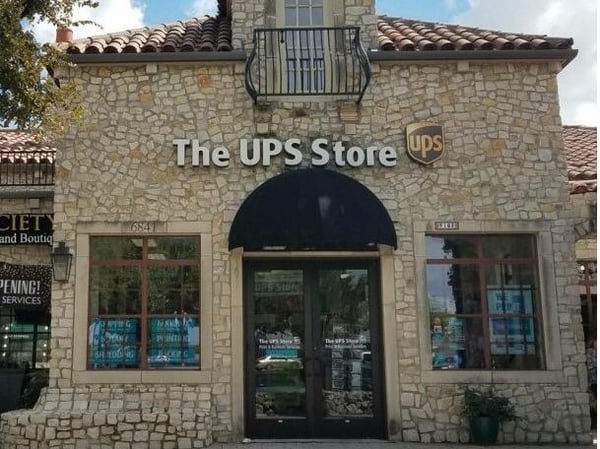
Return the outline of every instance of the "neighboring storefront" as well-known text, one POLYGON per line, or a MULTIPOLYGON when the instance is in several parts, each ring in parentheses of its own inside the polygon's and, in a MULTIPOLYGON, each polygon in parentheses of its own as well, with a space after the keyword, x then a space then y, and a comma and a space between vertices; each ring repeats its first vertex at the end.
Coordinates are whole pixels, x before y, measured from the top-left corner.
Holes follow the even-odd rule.
POLYGON ((563 136, 571 197, 571 202, 577 221, 575 225, 577 266, 579 273, 579 282, 583 324, 586 346, 597 336, 597 299, 596 295, 597 271, 597 231, 596 227, 597 209, 597 129, 592 127, 572 126, 564 126, 563 136))
POLYGON ((61 138, 54 198, 54 241, 75 256, 69 279, 52 284, 50 384, 34 411, 3 414, 1 437, 8 449, 43 439, 59 440, 63 447, 97 442, 125 447, 192 447, 192 443, 257 438, 374 438, 426 442, 469 442, 468 425, 458 414, 465 385, 490 387, 514 400, 522 420, 502 426, 501 442, 589 442, 590 418, 575 256, 575 218, 570 208, 555 76, 576 54, 571 40, 495 32, 375 16, 374 2, 324 1, 219 1, 219 16, 79 40, 63 46, 77 67, 57 75, 77 81, 87 114, 61 138))
POLYGON ((50 335, 50 309, 51 277, 50 254, 52 246, 53 208, 52 196, 54 179, 53 173, 55 149, 36 143, 29 133, 17 131, 0 131, 0 203, 2 207, 0 214, 0 382, 3 386, 0 396, 0 413, 19 407, 19 399, 32 372, 49 369, 50 335))

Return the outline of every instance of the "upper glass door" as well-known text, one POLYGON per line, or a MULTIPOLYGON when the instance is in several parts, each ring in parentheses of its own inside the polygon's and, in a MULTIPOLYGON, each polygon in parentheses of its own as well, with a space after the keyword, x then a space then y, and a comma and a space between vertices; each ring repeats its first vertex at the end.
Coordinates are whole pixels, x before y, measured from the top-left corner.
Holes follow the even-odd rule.
POLYGON ((288 80, 288 91, 295 93, 318 93, 323 91, 325 87, 325 70, 324 33, 307 29, 314 27, 323 27, 325 20, 323 0, 285 0, 285 28, 289 29, 286 33, 285 46, 288 80))
POLYGON ((267 264, 258 263, 246 263, 246 336, 247 340, 246 371, 246 435, 255 438, 382 438, 384 434, 381 387, 378 305, 376 264, 371 262, 353 263, 314 262, 267 264))
POLYGON ((320 334, 318 341, 320 349, 321 390, 322 410, 323 418, 337 418, 342 417, 346 420, 362 417, 374 417, 371 329, 371 305, 369 299, 369 282, 367 269, 332 269, 330 270, 319 270, 318 285, 320 334))
POLYGON ((306 405, 306 388, 304 366, 304 345, 305 341, 303 275, 302 270, 267 270, 254 272, 254 339, 255 409, 257 418, 277 417, 288 418, 296 417, 305 418, 307 410, 306 405))

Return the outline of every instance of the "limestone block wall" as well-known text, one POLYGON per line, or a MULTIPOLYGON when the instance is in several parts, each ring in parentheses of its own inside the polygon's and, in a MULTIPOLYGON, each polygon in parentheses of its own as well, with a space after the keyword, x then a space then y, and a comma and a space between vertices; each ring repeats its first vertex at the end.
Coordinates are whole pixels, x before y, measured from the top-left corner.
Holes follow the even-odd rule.
POLYGON ((112 385, 108 387, 48 389, 36 407, 36 414, 26 409, 3 415, 0 424, 3 448, 27 449, 68 448, 107 449, 130 449, 134 448, 181 449, 202 448, 212 443, 209 389, 190 386, 156 386, 151 388, 129 385, 112 385))
MULTIPOLYGON (((576 273, 574 272, 574 238, 565 167, 561 154, 562 130, 557 106, 556 65, 547 63, 436 63, 375 65, 375 77, 360 106, 325 99, 317 102, 286 101, 255 109, 243 86, 244 64, 79 67, 73 75, 79 84, 87 111, 85 123, 71 130, 61 144, 54 209, 58 238, 64 238, 77 254, 77 229, 82 223, 164 222, 169 224, 201 220, 210 223, 212 245, 212 364, 201 369, 210 374, 210 382, 181 383, 183 395, 188 387, 195 396, 188 401, 194 419, 181 419, 188 427, 194 421, 207 437, 198 444, 243 437, 235 432, 242 424, 232 415, 232 384, 243 379, 243 372, 232 372, 232 285, 228 234, 234 215, 244 200, 261 183, 285 170, 280 158, 267 167, 245 167, 239 162, 239 139, 268 135, 284 140, 296 136, 307 142, 320 136, 358 146, 392 146, 399 150, 398 166, 391 168, 332 167, 366 185, 385 205, 396 225, 398 248, 394 253, 396 328, 391 331, 398 347, 397 357, 387 363, 397 363, 399 397, 387 399, 399 407, 399 416, 390 421, 391 437, 415 442, 467 441, 466 421, 457 415, 462 390, 466 384, 490 384, 488 372, 433 382, 423 363, 431 354, 420 350, 428 316, 417 312, 424 307, 424 292, 416 281, 415 230, 418 224, 435 220, 466 221, 493 229, 541 227, 548 232, 551 255, 545 256, 554 270, 545 276, 545 290, 556 300, 553 330, 559 358, 554 381, 542 382, 522 373, 495 377, 495 387, 518 403, 522 421, 505 425, 501 435, 501 442, 587 442, 590 427, 576 273), (447 155, 431 166, 418 166, 405 155, 405 126, 419 120, 432 120, 444 126, 447 155), (177 166, 173 138, 196 138, 208 145, 232 148, 232 158, 228 168, 177 166)), ((39 435, 80 424, 55 447, 71 447, 99 431, 122 449, 173 447, 173 440, 192 438, 175 424, 163 426, 164 414, 179 422, 180 402, 157 402, 179 390, 154 382, 127 385, 99 381, 74 382, 73 338, 81 324, 74 321, 75 286, 87 273, 75 273, 71 282, 54 287, 52 308, 52 346, 50 389, 33 411, 3 414, 1 435, 7 447, 44 447, 39 435), (131 440, 111 440, 123 422, 133 425, 131 440), (121 392, 130 399, 118 404, 121 392), (128 422, 127 414, 135 414, 134 422, 128 422)), ((234 20, 246 20, 235 6, 252 15, 257 2, 234 3, 234 20)))

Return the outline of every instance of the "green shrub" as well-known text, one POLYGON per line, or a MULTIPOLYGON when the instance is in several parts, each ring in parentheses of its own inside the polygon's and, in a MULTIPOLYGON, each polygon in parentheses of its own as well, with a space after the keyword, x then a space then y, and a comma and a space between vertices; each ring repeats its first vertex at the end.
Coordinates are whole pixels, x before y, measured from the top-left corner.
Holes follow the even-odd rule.
POLYGON ((508 421, 512 421, 518 418, 515 412, 515 408, 508 398, 499 396, 490 388, 484 391, 477 390, 467 387, 464 394, 463 415, 470 419, 478 417, 490 417, 494 418, 499 422, 508 421))

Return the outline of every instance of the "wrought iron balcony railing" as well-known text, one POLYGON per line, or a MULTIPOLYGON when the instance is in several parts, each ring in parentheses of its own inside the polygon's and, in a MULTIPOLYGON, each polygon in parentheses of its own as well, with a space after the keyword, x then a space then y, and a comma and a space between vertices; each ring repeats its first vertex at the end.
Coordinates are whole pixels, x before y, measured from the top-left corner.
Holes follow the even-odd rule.
POLYGON ((369 59, 360 39, 360 29, 356 27, 337 27, 335 28, 292 28, 260 29, 254 30, 254 47, 246 63, 246 89, 255 102, 266 101, 270 97, 328 95, 355 97, 360 102, 370 81, 372 73, 369 59))
POLYGON ((16 151, 2 151, 0 154, 0 187, 5 186, 49 186, 54 184, 55 166, 55 151, 16 151))

